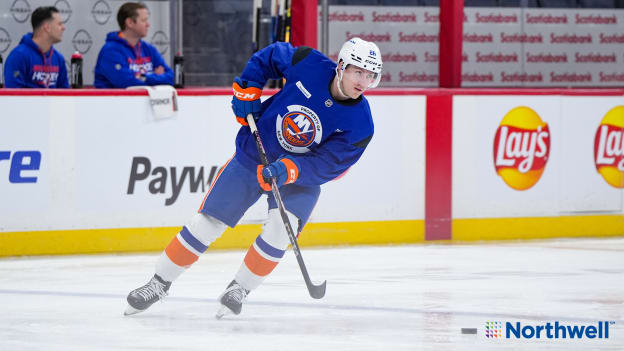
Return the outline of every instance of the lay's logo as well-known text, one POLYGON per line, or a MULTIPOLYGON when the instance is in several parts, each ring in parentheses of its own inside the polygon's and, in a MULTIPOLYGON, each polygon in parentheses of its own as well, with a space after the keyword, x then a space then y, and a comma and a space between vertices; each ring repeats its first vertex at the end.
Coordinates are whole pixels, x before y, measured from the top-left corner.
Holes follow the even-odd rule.
POLYGON ((494 165, 497 173, 507 185, 516 190, 527 190, 537 183, 544 171, 549 156, 550 146, 550 134, 548 124, 544 122, 536 112, 527 106, 521 106, 513 109, 504 116, 496 132, 494 143, 494 165))
POLYGON ((599 126, 595 136, 594 145, 594 158, 596 169, 602 176, 607 183, 616 188, 624 188, 624 106, 617 106, 606 113, 599 126))

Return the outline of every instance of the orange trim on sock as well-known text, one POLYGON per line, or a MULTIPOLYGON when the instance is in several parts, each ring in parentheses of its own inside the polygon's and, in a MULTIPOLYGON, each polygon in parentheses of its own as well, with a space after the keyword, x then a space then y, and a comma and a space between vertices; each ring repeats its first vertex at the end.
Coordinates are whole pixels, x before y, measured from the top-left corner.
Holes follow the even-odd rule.
POLYGON ((278 262, 268 260, 261 256, 252 245, 248 251, 244 259, 244 263, 251 272, 261 277, 266 276, 271 273, 273 269, 277 266, 278 262))
POLYGON ((165 251, 166 254, 172 262, 179 266, 186 267, 191 265, 198 260, 199 257, 192 252, 185 248, 179 241, 177 237, 174 237, 173 239, 166 248, 165 251))

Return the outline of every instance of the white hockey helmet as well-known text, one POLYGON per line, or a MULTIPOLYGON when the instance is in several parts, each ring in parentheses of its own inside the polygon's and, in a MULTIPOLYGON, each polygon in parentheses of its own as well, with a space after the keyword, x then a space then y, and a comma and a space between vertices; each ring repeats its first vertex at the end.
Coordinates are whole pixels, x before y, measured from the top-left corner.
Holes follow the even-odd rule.
POLYGON ((375 88, 381 80, 382 60, 380 51, 378 47, 375 43, 366 41, 356 37, 354 37, 343 44, 343 45, 338 55, 338 65, 341 61, 345 62, 341 69, 345 69, 349 64, 354 65, 360 68, 368 70, 375 73, 375 80, 370 84, 369 88, 375 88))

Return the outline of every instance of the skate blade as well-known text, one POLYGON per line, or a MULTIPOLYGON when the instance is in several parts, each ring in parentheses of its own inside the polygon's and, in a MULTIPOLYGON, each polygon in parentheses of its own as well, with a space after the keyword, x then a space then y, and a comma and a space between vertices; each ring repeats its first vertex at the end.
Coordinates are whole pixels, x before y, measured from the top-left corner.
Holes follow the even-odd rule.
POLYGON ((125 311, 124 312, 124 316, 127 316, 136 314, 145 311, 143 310, 136 309, 129 305, 128 305, 125 311))
POLYGON ((234 314, 230 309, 223 305, 221 305, 215 316, 216 319, 220 319, 225 316, 234 314))

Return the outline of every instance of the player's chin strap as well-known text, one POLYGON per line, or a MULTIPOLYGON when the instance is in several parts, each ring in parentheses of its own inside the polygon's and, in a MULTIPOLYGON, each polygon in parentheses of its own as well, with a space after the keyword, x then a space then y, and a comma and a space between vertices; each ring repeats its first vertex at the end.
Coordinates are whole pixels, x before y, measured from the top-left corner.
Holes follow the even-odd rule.
POLYGON ((345 98, 349 98, 349 96, 344 93, 341 88, 343 75, 344 73, 344 61, 343 63, 343 67, 341 68, 336 67, 336 73, 338 78, 336 82, 338 91, 341 96, 345 98))

